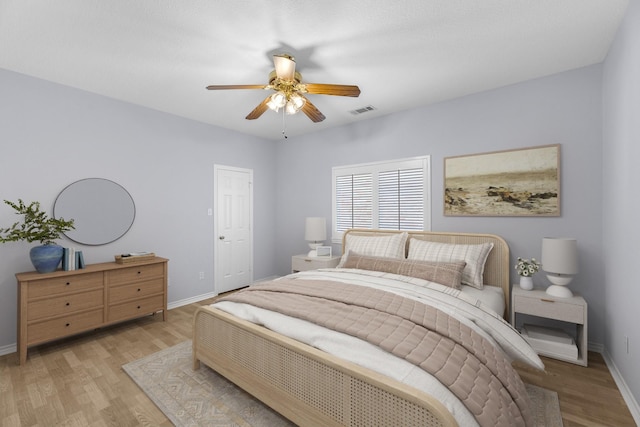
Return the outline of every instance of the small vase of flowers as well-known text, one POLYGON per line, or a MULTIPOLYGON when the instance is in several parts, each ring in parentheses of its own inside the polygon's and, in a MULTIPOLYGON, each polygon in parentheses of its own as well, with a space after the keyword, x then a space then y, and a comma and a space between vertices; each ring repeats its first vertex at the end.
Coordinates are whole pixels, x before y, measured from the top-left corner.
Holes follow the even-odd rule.
POLYGON ((515 268, 517 272, 520 277, 520 286, 522 289, 529 290, 533 289, 533 281, 532 277, 535 273, 539 271, 540 267, 540 263, 537 262, 535 258, 531 258, 531 260, 525 259, 518 257, 516 262, 515 268))

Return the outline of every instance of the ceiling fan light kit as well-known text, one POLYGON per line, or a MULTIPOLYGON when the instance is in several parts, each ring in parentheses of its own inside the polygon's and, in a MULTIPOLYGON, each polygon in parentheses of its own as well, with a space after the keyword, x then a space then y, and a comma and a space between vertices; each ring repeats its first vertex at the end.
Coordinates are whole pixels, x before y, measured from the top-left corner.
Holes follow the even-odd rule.
POLYGON ((207 90, 246 89, 257 89, 274 90, 275 92, 266 98, 251 112, 246 116, 246 120, 253 120, 258 118, 268 109, 278 112, 283 107, 286 114, 294 114, 301 111, 314 122, 322 122, 326 117, 303 94, 315 94, 358 97, 360 93, 358 86, 352 85, 321 84, 315 83, 303 84, 301 74, 295 71, 295 61, 292 55, 280 54, 273 57, 275 69, 269 76, 269 84, 265 85, 213 85, 207 86, 207 90))

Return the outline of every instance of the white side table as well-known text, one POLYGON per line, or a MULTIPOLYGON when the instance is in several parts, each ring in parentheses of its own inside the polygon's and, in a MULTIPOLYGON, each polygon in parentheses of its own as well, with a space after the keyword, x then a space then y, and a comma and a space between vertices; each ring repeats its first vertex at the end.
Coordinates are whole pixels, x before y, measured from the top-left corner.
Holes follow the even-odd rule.
POLYGON ((292 256, 292 272, 294 273, 302 271, 313 270, 321 268, 332 268, 336 267, 339 263, 341 256, 321 257, 309 257, 305 254, 292 256))
POLYGON ((511 300, 511 305, 512 309, 511 316, 511 324, 516 327, 516 314, 526 314, 544 318, 558 320, 576 324, 576 342, 578 349, 578 358, 576 359, 541 353, 539 354, 584 366, 587 366, 588 361, 587 338, 587 303, 584 298, 574 293, 574 296, 570 298, 560 298, 549 295, 543 290, 538 289, 530 290, 523 290, 516 284, 512 286, 511 300))

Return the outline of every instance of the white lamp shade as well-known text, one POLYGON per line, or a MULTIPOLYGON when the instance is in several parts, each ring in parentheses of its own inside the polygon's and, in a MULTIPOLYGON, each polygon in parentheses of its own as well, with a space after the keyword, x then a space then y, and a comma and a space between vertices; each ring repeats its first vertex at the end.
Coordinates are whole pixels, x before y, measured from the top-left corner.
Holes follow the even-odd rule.
POLYGON ((305 240, 312 242, 322 242, 326 240, 326 221, 324 217, 307 217, 305 225, 305 240))
POLYGON ((548 273, 574 275, 578 273, 578 252, 576 239, 570 238, 554 238, 544 237, 542 243, 542 252, 541 261, 543 270, 548 273))
POLYGON ((292 57, 285 54, 275 55, 273 56, 275 68, 276 73, 279 78, 284 80, 293 81, 295 76, 295 68, 296 64, 292 57))

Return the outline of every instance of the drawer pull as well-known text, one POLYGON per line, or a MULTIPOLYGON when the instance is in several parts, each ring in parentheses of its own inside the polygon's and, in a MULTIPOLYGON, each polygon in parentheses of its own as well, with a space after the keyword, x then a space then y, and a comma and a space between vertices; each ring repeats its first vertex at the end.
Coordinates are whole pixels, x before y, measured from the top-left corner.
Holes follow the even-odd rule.
POLYGON ((65 326, 68 327, 70 326, 70 323, 66 323, 65 326))
POLYGON ((70 306, 70 302, 66 302, 65 306, 70 306))
POLYGON ((139 275, 143 272, 140 271, 138 271, 137 274, 139 275))
POLYGON ((138 287, 137 292, 140 292, 141 290, 141 288, 139 288, 138 287))
POLYGON ((313 260, 308 259, 304 259, 305 262, 310 262, 313 260))
POLYGON ((544 302, 556 303, 554 302, 556 301, 552 300, 543 298, 539 299, 544 302))
POLYGON ((141 309, 141 306, 139 305, 138 304, 137 309, 141 309))
POLYGON ((66 282, 66 284, 67 286, 71 284, 70 282, 66 282))

